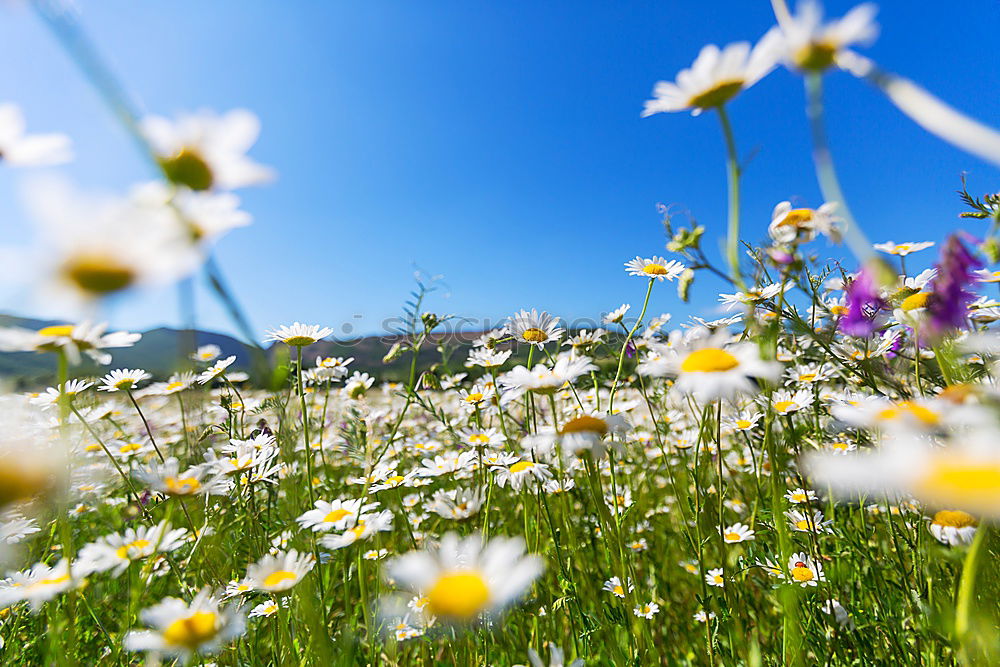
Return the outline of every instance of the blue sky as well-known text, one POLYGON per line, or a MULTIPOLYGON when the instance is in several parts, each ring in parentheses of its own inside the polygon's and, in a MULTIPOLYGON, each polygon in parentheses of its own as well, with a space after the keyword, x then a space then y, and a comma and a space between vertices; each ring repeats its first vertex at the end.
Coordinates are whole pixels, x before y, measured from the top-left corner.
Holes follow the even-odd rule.
MULTIPOLYGON (((222 240, 216 255, 258 330, 297 319, 370 333, 398 311, 412 285, 413 265, 444 276, 450 289, 431 298, 430 308, 496 322, 519 307, 546 309, 568 319, 594 317, 624 302, 640 303, 645 284, 623 274, 623 261, 665 251, 658 202, 689 211, 708 228, 706 244, 716 256, 727 213, 723 145, 713 114, 638 116, 654 83, 689 65, 703 44, 758 38, 774 22, 767 2, 595 2, 575 0, 320 2, 80 0, 83 25, 144 109, 165 115, 196 108, 251 108, 262 118, 264 132, 251 155, 278 170, 281 178, 270 186, 240 192, 256 223, 222 240)), ((955 192, 965 171, 974 192, 997 190, 997 169, 924 133, 868 86, 841 72, 826 77, 829 132, 848 201, 872 240, 941 240, 958 222, 955 192)), ((21 103, 35 131, 63 130, 74 138, 79 159, 64 171, 88 189, 120 191, 151 174, 127 137, 39 20, 21 5, 0 8, 0 99, 21 103)), ((865 52, 883 66, 913 79, 989 125, 1000 126, 995 38, 1000 30, 1000 10, 994 0, 968 0, 956 13, 925 4, 890 2, 880 8, 881 37, 865 52)), ((752 156, 744 180, 744 238, 762 239, 774 204, 788 197, 803 205, 821 204, 810 159, 801 80, 780 69, 733 102, 731 112, 741 153, 752 156)), ((179 324, 175 293, 165 290, 137 294, 110 307, 106 314, 117 326, 140 328, 179 324)), ((32 236, 17 193, 28 172, 0 171, 0 230, 13 243, 32 236)), ((689 307, 679 303, 671 285, 654 290, 653 312, 713 314, 720 284, 703 278, 689 307)), ((203 290, 197 296, 200 327, 232 331, 224 314, 203 290)), ((52 316, 46 305, 5 289, 1 310, 52 316)), ((838 17, 852 5, 828 1, 827 13, 838 17)), ((819 251, 835 258, 844 252, 820 242, 819 251)), ((934 254, 927 250, 913 264, 930 264, 934 254)))

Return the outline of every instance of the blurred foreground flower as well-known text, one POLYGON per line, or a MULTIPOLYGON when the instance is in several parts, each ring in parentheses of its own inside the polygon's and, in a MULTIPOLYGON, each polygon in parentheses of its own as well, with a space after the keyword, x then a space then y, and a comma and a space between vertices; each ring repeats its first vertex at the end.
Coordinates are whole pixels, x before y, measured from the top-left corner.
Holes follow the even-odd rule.
POLYGON ((236 109, 221 115, 208 111, 180 115, 173 121, 160 116, 148 116, 142 123, 143 132, 151 144, 166 175, 173 183, 198 191, 216 188, 226 190, 264 183, 274 178, 274 171, 251 160, 246 154, 256 141, 260 131, 260 123, 256 115, 244 109, 236 109))
POLYGON ((1000 446, 1000 434, 982 428, 971 438, 967 436, 942 447, 917 436, 900 434, 888 440, 875 450, 844 455, 815 452, 804 457, 804 464, 815 484, 821 487, 829 485, 835 494, 846 500, 857 500, 859 496, 867 494, 891 498, 910 496, 933 507, 962 510, 974 515, 996 519, 1000 518, 1000 446))
POLYGON ((243 634, 245 630, 245 616, 241 607, 234 606, 220 607, 219 602, 213 598, 209 589, 203 589, 189 604, 178 598, 168 597, 156 605, 142 611, 141 618, 148 626, 152 626, 154 630, 128 632, 124 640, 125 648, 130 651, 144 651, 157 655, 178 656, 186 663, 196 654, 207 654, 215 652, 226 642, 243 634))
POLYGON ((3 102, 0 106, 0 164, 4 163, 14 166, 44 166, 61 164, 71 161, 73 157, 70 139, 66 135, 54 133, 29 135, 25 133, 25 121, 21 110, 17 105, 3 102))
POLYGON ((737 42, 728 45, 721 50, 714 44, 704 46, 690 68, 679 72, 675 82, 660 81, 654 87, 654 99, 646 101, 642 116, 692 109, 694 115, 700 114, 703 110, 720 107, 734 97, 742 90, 751 86, 771 71, 776 65, 781 33, 772 28, 752 49, 748 42, 737 42))
POLYGON ((482 537, 478 534, 460 538, 452 532, 442 536, 440 547, 406 554, 391 561, 388 566, 389 577, 398 585, 427 599, 426 612, 443 621, 469 623, 483 615, 496 616, 524 595, 544 568, 542 559, 535 555, 524 555, 525 544, 521 538, 494 538, 484 545, 482 537))

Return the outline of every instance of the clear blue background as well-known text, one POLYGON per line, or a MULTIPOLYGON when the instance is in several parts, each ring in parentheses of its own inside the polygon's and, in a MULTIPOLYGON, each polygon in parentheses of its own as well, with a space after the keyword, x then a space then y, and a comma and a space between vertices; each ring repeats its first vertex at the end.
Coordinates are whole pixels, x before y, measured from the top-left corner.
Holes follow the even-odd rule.
MULTIPOLYGON (((546 309, 569 319, 598 315, 626 301, 640 302, 645 284, 623 273, 623 261, 665 251, 658 202, 689 211, 709 229, 707 243, 716 257, 726 213, 723 147, 716 117, 675 114, 642 119, 638 115, 655 82, 689 65, 703 44, 759 38, 774 22, 767 2, 640 2, 436 0, 432 2, 79 0, 84 26, 144 109, 169 115, 187 109, 249 107, 262 117, 263 133, 251 155, 281 172, 276 184, 240 192, 256 223, 223 239, 216 255, 258 330, 297 319, 371 333, 398 310, 412 284, 413 265, 444 275, 449 288, 429 301, 429 308, 497 321, 521 307, 546 309)), ((997 169, 924 133, 865 84, 841 72, 827 76, 829 133, 850 205, 873 241, 940 240, 958 223, 980 232, 979 222, 958 222, 960 174, 967 171, 973 192, 997 191, 997 169)), ((23 4, 0 8, 0 99, 22 103, 34 131, 64 130, 75 139, 78 160, 65 171, 86 187, 119 191, 151 174, 129 140, 41 22, 23 4)), ((996 35, 1000 33, 1000 8, 994 0, 970 0, 950 10, 934 2, 885 2, 879 14, 883 34, 866 53, 887 68, 908 76, 984 122, 1000 127, 996 35)), ((810 158, 801 80, 780 69, 737 99, 731 109, 741 154, 752 155, 744 181, 744 237, 761 240, 774 204, 788 197, 805 206, 820 203, 810 158)), ((139 328, 179 322, 175 291, 165 290, 122 299, 106 313, 116 325, 139 328)), ((0 170, 0 217, 5 243, 27 242, 32 235, 17 195, 25 170, 0 170)), ((704 279, 691 306, 680 305, 671 285, 654 290, 653 312, 715 314, 718 283, 704 279)), ((199 326, 232 331, 226 316, 203 290, 198 297, 199 326)), ((7 288, 0 310, 52 316, 43 305, 7 288)), ((827 14, 840 17, 851 4, 830 1, 827 14)), ((820 252, 839 258, 844 250, 819 243, 820 252)), ((934 250, 914 258, 917 266, 932 263, 934 250)))

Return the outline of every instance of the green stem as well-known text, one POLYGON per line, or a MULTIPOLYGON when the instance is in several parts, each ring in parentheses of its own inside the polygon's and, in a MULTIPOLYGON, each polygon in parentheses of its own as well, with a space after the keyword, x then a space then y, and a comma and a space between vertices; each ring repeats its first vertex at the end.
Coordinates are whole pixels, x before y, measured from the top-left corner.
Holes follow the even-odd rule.
POLYGON ((733 131, 724 106, 719 106, 717 109, 725 140, 727 153, 728 199, 728 229, 726 249, 726 255, 730 270, 732 280, 741 291, 745 290, 739 264, 740 201, 740 184, 741 170, 733 131))
POLYGON ((614 399, 623 367, 625 354, 629 343, 632 339, 636 331, 641 324, 647 309, 651 294, 655 278, 651 278, 648 283, 647 290, 641 311, 638 318, 633 326, 628 332, 619 354, 616 374, 614 379, 609 397, 608 412, 609 415, 613 413, 614 399))
POLYGON ((985 547, 988 537, 987 525, 979 525, 974 539, 965 557, 956 600, 955 623, 955 633, 964 653, 969 650, 970 632, 972 620, 974 613, 976 581, 979 569, 986 551, 985 547))

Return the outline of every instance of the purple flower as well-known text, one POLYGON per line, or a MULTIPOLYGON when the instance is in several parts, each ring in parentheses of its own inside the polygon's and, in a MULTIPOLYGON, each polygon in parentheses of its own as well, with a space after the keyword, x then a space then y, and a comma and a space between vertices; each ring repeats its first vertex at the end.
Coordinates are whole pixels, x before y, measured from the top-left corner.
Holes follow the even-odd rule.
POLYGON ((630 339, 626 344, 625 350, 626 356, 630 359, 634 357, 636 351, 636 347, 634 342, 630 339))
POLYGON ((947 331, 964 328, 967 324, 968 306, 976 297, 970 289, 974 281, 972 270, 981 266, 979 260, 969 252, 957 235, 952 234, 942 248, 935 279, 931 282, 931 293, 926 302, 927 326, 931 335, 940 335, 947 331))
POLYGON ((862 268, 858 274, 846 287, 846 298, 848 311, 839 322, 839 328, 845 334, 857 337, 869 337, 880 325, 876 320, 881 310, 885 307, 885 303, 879 295, 874 281, 867 268, 862 268))

